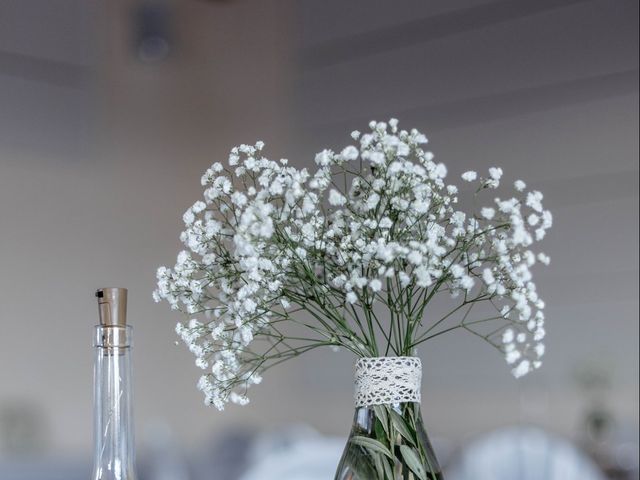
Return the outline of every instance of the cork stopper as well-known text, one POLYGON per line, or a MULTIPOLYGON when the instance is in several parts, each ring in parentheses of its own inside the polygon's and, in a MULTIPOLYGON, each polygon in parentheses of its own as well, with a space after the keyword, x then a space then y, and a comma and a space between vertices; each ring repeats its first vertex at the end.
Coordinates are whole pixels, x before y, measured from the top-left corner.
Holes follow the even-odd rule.
POLYGON ((105 326, 118 326, 122 327, 126 326, 127 294, 127 289, 123 288, 116 288, 111 287, 107 288, 101 288, 96 291, 96 296, 98 300, 100 325, 105 326))

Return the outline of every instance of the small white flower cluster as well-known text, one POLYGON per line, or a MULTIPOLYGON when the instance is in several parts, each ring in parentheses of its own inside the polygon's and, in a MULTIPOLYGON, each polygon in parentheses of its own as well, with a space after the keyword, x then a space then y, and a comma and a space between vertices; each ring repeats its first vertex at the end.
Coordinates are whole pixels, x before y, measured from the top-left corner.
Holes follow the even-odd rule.
MULTIPOLYGON (((399 130, 396 119, 385 123, 372 122, 368 133, 353 132, 352 137, 357 143, 337 153, 327 149, 316 155, 317 170, 314 174, 288 166, 286 159, 275 163, 262 155, 263 144, 233 148, 226 165, 215 162, 202 178, 204 197, 184 213, 185 230, 180 238, 189 250, 180 252, 174 269, 160 267, 154 298, 195 317, 186 325, 178 324, 177 333, 195 355, 197 365, 208 371, 198 383, 208 402, 221 410, 226 402, 247 404, 246 389, 261 380, 260 374, 273 363, 304 353, 306 347, 294 347, 280 328, 281 321, 294 321, 293 312, 303 309, 317 319, 318 325, 303 324, 320 337, 312 346, 342 346, 361 356, 379 355, 372 315, 374 303, 386 304, 391 314, 404 320, 404 337, 377 324, 391 347, 393 337, 399 340, 392 348, 396 355, 408 351, 418 343, 423 310, 435 293, 446 292, 466 305, 487 300, 499 312, 487 321, 500 320, 505 325, 483 338, 503 351, 517 378, 539 367, 544 350, 544 302, 539 298, 529 269, 537 262, 548 264, 548 257, 529 248, 543 237, 552 223, 551 214, 542 208, 540 192, 525 192, 525 182, 515 181, 513 198, 497 199, 474 215, 456 209, 458 188, 445 183, 446 165, 434 162, 432 153, 423 149, 428 139, 416 130, 399 130), (267 347, 259 349, 258 339, 267 347)), ((477 183, 477 192, 499 188, 503 171, 492 167, 485 178, 472 171, 462 174, 463 181, 477 183)), ((463 322, 460 326, 471 331, 478 322, 463 322)))
POLYGON ((155 301, 166 300, 175 309, 180 309, 191 315, 202 314, 208 320, 205 324, 193 318, 187 326, 178 323, 177 332, 197 358, 196 365, 211 372, 200 379, 199 387, 205 394, 206 402, 221 409, 228 400, 241 404, 247 403, 246 388, 261 381, 259 370, 248 369, 242 358, 250 353, 247 348, 252 342, 256 333, 268 329, 276 307, 288 305, 281 289, 292 259, 284 255, 274 235, 277 227, 280 235, 291 216, 301 218, 302 210, 297 204, 317 206, 317 196, 310 195, 303 187, 309 176, 305 170, 300 171, 288 166, 286 161, 274 162, 261 156, 263 145, 260 141, 254 146, 243 145, 232 150, 227 167, 215 162, 203 176, 204 201, 197 201, 184 215, 185 229, 180 238, 190 251, 181 251, 173 270, 162 267, 157 271, 158 287, 154 294, 155 301), (231 179, 238 180, 245 190, 235 188, 231 179), (239 391, 232 390, 239 385, 239 391))

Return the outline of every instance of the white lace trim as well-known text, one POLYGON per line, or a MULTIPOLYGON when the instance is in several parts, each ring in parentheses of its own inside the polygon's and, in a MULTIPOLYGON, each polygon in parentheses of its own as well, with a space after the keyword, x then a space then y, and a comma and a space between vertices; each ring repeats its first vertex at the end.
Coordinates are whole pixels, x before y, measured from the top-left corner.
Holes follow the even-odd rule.
POLYGON ((355 403, 356 407, 407 402, 421 402, 421 394, 420 390, 421 384, 422 369, 420 359, 416 357, 369 357, 359 359, 355 366, 355 403))

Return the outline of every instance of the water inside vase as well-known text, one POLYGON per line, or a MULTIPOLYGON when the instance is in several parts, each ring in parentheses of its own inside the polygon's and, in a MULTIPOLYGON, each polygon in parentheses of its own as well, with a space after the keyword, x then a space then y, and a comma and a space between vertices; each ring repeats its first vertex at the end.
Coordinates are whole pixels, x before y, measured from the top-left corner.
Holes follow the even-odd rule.
POLYGON ((352 429, 336 473, 335 480, 443 480, 442 474, 433 449, 423 425, 419 404, 410 402, 390 405, 377 405, 356 408, 352 429))

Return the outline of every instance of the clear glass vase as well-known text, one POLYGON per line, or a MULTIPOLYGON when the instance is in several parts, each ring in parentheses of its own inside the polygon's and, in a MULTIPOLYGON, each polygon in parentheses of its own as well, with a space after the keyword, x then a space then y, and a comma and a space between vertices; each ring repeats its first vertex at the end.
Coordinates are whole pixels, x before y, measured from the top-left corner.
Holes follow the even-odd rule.
POLYGON ((335 480, 441 480, 443 477, 431 444, 423 425, 419 403, 407 402, 394 404, 367 406, 356 408, 352 429, 335 476, 335 480))

